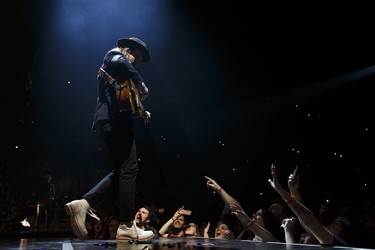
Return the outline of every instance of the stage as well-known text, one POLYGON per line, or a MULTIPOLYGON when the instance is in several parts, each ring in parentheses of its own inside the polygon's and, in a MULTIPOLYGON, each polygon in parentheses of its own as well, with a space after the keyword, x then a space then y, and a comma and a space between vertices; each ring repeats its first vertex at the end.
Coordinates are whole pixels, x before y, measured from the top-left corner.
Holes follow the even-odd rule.
POLYGON ((275 243, 266 243, 247 240, 222 240, 210 238, 176 238, 172 239, 166 238, 155 239, 145 242, 134 242, 118 243, 114 240, 82 240, 67 238, 56 239, 52 238, 39 239, 35 238, 29 238, 25 239, 0 240, 0 249, 19 249, 48 250, 52 249, 61 250, 86 250, 105 249, 128 250, 148 250, 171 249, 195 249, 218 250, 268 250, 291 249, 296 249, 300 250, 309 249, 362 249, 360 248, 330 247, 325 247, 318 245, 295 244, 275 243))

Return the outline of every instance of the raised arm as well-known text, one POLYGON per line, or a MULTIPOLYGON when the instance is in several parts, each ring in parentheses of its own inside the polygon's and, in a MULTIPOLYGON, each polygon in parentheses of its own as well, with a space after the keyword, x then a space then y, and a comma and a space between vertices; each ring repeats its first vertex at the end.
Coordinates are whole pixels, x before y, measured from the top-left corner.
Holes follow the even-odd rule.
POLYGON ((209 238, 209 233, 210 225, 211 225, 209 221, 204 229, 203 234, 204 238, 209 238))
POLYGON ((231 207, 232 213, 236 215, 239 220, 244 226, 250 230, 259 238, 264 242, 278 242, 278 241, 269 231, 258 224, 246 214, 246 212, 237 204, 235 203, 231 205, 231 207))
POLYGON ((248 228, 250 230, 264 242, 268 241, 277 242, 277 239, 267 230, 258 224, 252 219, 248 216, 242 207, 239 202, 230 195, 214 180, 206 176, 205 177, 207 180, 206 186, 216 191, 220 195, 222 199, 230 208, 233 214, 235 214, 244 227, 248 228))
POLYGON ((299 176, 297 173, 298 167, 297 165, 293 172, 289 175, 287 183, 291 196, 300 202, 303 203, 302 200, 301 195, 299 191, 299 185, 300 179, 299 181, 299 176))
POLYGON ((168 230, 172 227, 174 223, 178 218, 181 214, 181 210, 182 211, 184 207, 182 205, 182 207, 178 209, 172 217, 160 228, 159 232, 160 236, 164 237, 168 236, 167 234, 168 230))
POLYGON ((285 190, 281 185, 278 179, 276 172, 276 166, 272 164, 271 168, 271 172, 272 180, 270 179, 268 180, 269 182, 276 192, 278 192, 288 205, 297 217, 300 222, 302 227, 307 231, 311 233, 319 240, 320 244, 325 245, 331 245, 333 242, 333 234, 326 229, 320 222, 313 212, 306 207, 285 190))
POLYGON ((285 242, 288 243, 296 243, 298 242, 295 237, 294 235, 294 231, 296 227, 296 221, 294 217, 290 218, 286 218, 282 221, 282 225, 281 226, 284 230, 285 242))
POLYGON ((224 202, 229 206, 235 203, 242 208, 239 202, 230 195, 214 180, 206 176, 205 177, 207 180, 207 184, 206 182, 207 187, 212 189, 218 193, 221 197, 224 202))

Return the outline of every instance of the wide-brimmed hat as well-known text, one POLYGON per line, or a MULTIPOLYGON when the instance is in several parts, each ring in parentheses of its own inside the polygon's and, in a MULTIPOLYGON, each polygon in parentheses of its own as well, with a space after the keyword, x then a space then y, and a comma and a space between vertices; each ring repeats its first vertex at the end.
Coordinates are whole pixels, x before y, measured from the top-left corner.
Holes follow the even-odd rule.
POLYGON ((127 47, 131 49, 136 49, 142 52, 143 56, 142 62, 146 62, 149 61, 151 56, 149 51, 145 42, 144 42, 140 39, 135 37, 132 37, 128 38, 121 38, 117 40, 117 46, 122 48, 126 48, 127 47))

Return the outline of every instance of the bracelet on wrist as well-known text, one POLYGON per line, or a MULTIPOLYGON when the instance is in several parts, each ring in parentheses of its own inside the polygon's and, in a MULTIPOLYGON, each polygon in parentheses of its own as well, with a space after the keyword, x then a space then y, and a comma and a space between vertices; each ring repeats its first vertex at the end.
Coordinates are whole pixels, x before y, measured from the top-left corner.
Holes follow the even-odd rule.
POLYGON ((177 220, 173 218, 173 217, 171 218, 174 223, 175 221, 177 220))
POLYGON ((222 190, 222 188, 220 187, 216 190, 220 193, 222 190))
POLYGON ((299 193, 295 193, 290 196, 293 198, 301 198, 301 194, 299 193))

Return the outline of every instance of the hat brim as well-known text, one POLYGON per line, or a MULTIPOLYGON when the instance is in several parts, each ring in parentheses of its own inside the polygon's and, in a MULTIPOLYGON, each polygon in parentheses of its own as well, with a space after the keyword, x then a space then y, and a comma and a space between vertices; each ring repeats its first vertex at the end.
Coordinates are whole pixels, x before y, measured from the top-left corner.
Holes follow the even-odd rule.
POLYGON ((134 50, 135 49, 136 49, 142 52, 143 56, 142 62, 146 62, 149 61, 151 56, 149 51, 145 46, 138 42, 137 41, 126 38, 122 38, 117 41, 117 46, 122 48, 126 48, 127 47, 134 50))

